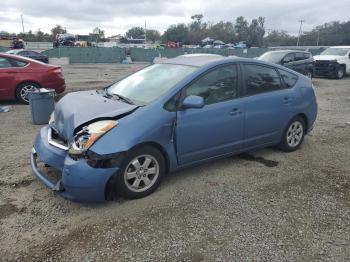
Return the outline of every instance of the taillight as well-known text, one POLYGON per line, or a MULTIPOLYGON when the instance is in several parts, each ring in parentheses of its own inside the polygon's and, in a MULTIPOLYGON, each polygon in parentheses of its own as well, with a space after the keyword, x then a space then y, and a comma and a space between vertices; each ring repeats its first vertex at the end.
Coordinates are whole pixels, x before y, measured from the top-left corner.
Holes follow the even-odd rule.
POLYGON ((51 73, 62 74, 62 72, 61 68, 55 68, 48 71, 51 73))

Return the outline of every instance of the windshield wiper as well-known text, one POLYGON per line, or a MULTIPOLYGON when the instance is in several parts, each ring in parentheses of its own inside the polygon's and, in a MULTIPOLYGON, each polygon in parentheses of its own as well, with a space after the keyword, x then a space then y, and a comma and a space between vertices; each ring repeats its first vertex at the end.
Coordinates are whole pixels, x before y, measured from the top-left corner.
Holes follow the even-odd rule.
POLYGON ((110 97, 116 98, 117 100, 121 100, 129 104, 134 105, 135 103, 130 99, 124 96, 118 94, 114 94, 110 93, 107 91, 106 90, 105 97, 111 98, 110 97))

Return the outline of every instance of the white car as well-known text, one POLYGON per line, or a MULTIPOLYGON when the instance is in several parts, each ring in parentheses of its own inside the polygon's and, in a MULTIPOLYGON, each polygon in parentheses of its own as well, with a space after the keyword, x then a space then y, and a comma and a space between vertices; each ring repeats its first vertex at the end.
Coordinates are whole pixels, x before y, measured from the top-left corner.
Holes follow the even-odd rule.
POLYGON ((315 64, 315 74, 319 76, 323 76, 335 78, 339 79, 343 78, 345 74, 350 74, 350 46, 333 46, 335 47, 330 47, 325 50, 318 56, 314 56, 315 64))

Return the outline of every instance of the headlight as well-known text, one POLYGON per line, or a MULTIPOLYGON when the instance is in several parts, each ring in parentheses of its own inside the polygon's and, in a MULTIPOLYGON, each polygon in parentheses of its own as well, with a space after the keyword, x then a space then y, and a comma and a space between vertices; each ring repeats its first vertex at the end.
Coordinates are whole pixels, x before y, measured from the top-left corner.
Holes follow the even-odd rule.
POLYGON ((53 111, 50 116, 49 123, 49 125, 53 124, 55 122, 55 118, 54 111, 53 111))
POLYGON ((69 150, 69 154, 72 155, 80 155, 87 150, 101 137, 106 133, 113 128, 118 125, 118 122, 114 120, 103 120, 88 125, 88 126, 83 127, 81 131, 80 131, 75 135, 74 140, 69 150))

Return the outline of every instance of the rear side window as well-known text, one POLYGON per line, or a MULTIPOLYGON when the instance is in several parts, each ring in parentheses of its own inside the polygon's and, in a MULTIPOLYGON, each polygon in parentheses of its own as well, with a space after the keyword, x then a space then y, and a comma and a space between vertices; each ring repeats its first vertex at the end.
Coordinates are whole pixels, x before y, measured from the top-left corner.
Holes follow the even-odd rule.
POLYGON ((283 70, 279 70, 279 72, 284 83, 287 88, 290 88, 294 86, 298 79, 299 78, 295 75, 291 73, 287 72, 283 70))
POLYGON ((299 61, 304 60, 306 59, 304 53, 301 53, 297 52, 296 54, 295 52, 295 61, 299 61))
POLYGON ((9 59, 9 60, 12 65, 12 67, 23 67, 29 63, 13 59, 9 59))
POLYGON ((279 90, 282 88, 281 80, 276 70, 272 68, 260 65, 246 64, 243 65, 245 77, 245 85, 246 89, 245 94, 250 95, 279 90))
POLYGON ((12 67, 12 66, 9 60, 5 58, 0 57, 0 68, 7 68, 12 67))
POLYGON ((309 59, 311 56, 311 54, 309 53, 303 53, 304 57, 304 59, 309 59))

